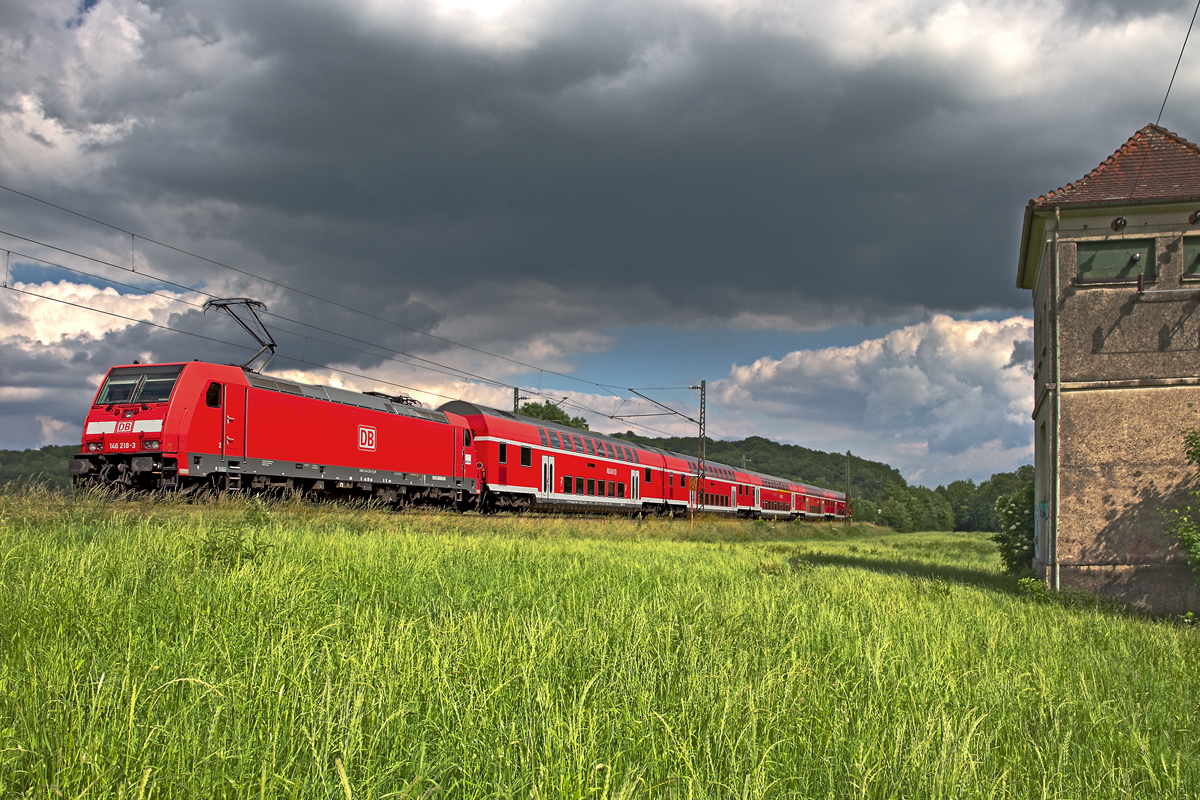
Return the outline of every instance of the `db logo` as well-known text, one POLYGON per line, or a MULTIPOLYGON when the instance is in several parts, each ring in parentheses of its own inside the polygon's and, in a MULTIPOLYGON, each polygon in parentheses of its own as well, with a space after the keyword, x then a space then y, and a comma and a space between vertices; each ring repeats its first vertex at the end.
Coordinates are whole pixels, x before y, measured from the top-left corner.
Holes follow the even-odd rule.
POLYGON ((134 425, 134 421, 118 421, 116 428, 116 433, 128 433, 133 432, 134 425))
POLYGON ((362 450, 371 451, 376 451, 376 428, 365 426, 358 426, 358 448, 362 450))

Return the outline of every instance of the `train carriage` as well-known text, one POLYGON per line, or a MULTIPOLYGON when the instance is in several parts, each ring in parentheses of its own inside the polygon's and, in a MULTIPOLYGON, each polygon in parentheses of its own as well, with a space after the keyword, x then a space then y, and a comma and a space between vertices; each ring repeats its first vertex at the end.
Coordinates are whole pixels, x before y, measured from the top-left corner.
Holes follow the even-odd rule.
POLYGON ((207 485, 223 489, 294 490, 327 495, 369 497, 398 505, 440 505, 461 509, 612 513, 682 513, 693 507, 706 513, 775 518, 845 518, 845 502, 841 494, 709 461, 701 477, 697 458, 462 401, 451 401, 435 411, 419 407, 411 398, 270 378, 245 368, 196 362, 114 366, 106 376, 86 417, 80 453, 70 461, 70 472, 78 483, 151 490, 188 490, 207 485))

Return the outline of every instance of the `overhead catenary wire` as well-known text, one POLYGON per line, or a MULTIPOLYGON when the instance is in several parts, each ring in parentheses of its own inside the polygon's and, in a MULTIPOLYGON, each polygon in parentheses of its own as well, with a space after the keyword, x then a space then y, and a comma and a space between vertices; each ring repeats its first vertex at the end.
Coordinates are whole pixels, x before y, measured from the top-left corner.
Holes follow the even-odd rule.
MULTIPOLYGON (((207 257, 126 229, 73 210, 0 183, 0 189, 97 224, 167 249, 266 283, 368 318, 445 343, 533 370, 604 389, 609 392, 618 387, 543 368, 459 342, 399 323, 309 292, 290 285, 207 257)), ((131 263, 131 271, 137 271, 131 263)))
MULTIPOLYGON (((64 305, 150 327, 244 350, 255 349, 213 337, 118 313, 7 285, 3 287, 16 293, 54 302, 64 305)), ((302 364, 340 374, 406 390, 449 400, 462 399, 425 388, 420 388, 330 365, 279 354, 280 359, 302 364)), ((603 412, 573 401, 567 400, 574 407, 601 417, 612 418, 603 412)), ((645 425, 630 422, 633 426, 665 435, 670 434, 645 425)), ((528 390, 539 397, 548 398, 552 396, 528 390)), ((48 263, 43 260, 17 254, 44 263, 48 263)), ((71 271, 87 275, 71 268, 62 267, 71 271)), ((137 287, 129 286, 140 291, 148 291, 137 287)), ((167 295, 158 295, 175 301, 167 295)), ((180 301, 197 308, 195 304, 180 301)), ((103 280, 101 276, 91 276, 103 280)))
MULTIPOLYGON (((404 352, 399 353, 403 358, 385 356, 378 353, 360 350, 341 343, 311 337, 280 327, 279 331, 332 346, 448 376, 477 380, 490 385, 506 388, 520 388, 515 385, 447 365, 404 352), (425 366, 412 361, 419 361, 433 366, 425 366)), ((171 296, 114 280, 26 254, 18 254, 24 257, 37 262, 101 280, 138 291, 185 303, 196 308, 201 306, 171 296)), ((0 229, 1 234, 123 271, 128 273, 134 270, 118 264, 0 229)), ((395 351, 361 339, 268 311, 263 311, 264 315, 349 340, 394 353, 395 351)), ((616 398, 622 400, 617 410, 610 414, 574 401, 568 401, 572 408, 616 421, 623 418, 617 415, 625 400, 611 391, 616 386, 599 384, 591 381, 584 382, 606 389, 616 398)), ((143 270, 139 275, 169 286, 214 299, 214 294, 178 283, 143 270)), ((648 425, 629 422, 635 427, 669 437, 670 433, 648 425)), ((539 390, 527 390, 540 397, 547 397, 539 390)), ((546 370, 539 369, 539 374, 546 374, 546 370)), ((414 329, 402 328, 402 332, 414 329)), ((551 371, 555 376, 561 374, 551 371)), ((691 419, 681 414, 686 419, 691 419)))
MULTIPOLYGON (((403 357, 398 358, 355 348, 345 344, 307 336, 283 327, 278 328, 281 332, 318 342, 361 354, 452 377, 479 381, 489 385, 506 388, 519 388, 512 384, 447 365, 407 353, 400 353, 364 340, 281 315, 264 311, 264 315, 349 340, 394 353, 403 357), (425 362, 419 364, 413 361, 425 362)), ((35 262, 106 282, 115 286, 120 286, 187 305, 199 309, 202 305, 186 301, 181 298, 122 282, 74 268, 29 254, 13 252, 17 255, 35 262)), ((112 268, 132 273, 132 269, 116 263, 84 254, 39 240, 0 229, 0 234, 8 236, 112 268)), ((149 272, 144 271, 136 274, 165 285, 174 287, 186 292, 213 298, 217 296, 209 292, 172 281, 149 272)), ((618 415, 619 408, 611 414, 572 400, 567 400, 570 406, 584 412, 613 420, 625 419, 618 415)), ((648 425, 629 422, 635 427, 666 436, 671 434, 648 425)), ((589 384, 608 389, 615 399, 621 400, 620 406, 627 401, 610 391, 614 386, 585 381, 589 384)), ((529 389, 530 392, 540 397, 549 397, 538 390, 529 389)), ((669 409, 671 413, 690 419, 674 409, 669 409)), ((358 376, 371 380, 370 376, 358 376)), ((666 389, 683 387, 661 387, 666 389)), ((560 375, 551 370, 550 374, 560 375)))
MULTIPOLYGON (((1188 41, 1198 12, 1200 12, 1200 0, 1197 1, 1174 68, 1154 125, 1159 127, 1164 111, 1188 41)), ((1130 191, 1132 197, 1137 191, 1137 186, 1149 153, 1149 148, 1147 147, 1142 157, 1130 191)))

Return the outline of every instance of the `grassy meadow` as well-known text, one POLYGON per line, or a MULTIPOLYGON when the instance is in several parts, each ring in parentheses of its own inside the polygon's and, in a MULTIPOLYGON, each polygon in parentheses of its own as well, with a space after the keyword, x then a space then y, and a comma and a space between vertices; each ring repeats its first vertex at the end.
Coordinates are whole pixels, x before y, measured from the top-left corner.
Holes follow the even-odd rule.
POLYGON ((1139 618, 1102 606, 1052 601, 1004 576, 994 546, 982 533, 895 534, 877 528, 722 521, 571 519, 384 512, 373 508, 221 499, 200 503, 62 497, 25 489, 0 494, 0 797, 593 798, 622 797, 737 798, 1192 798, 1200 792, 1200 630, 1179 622, 1139 618))

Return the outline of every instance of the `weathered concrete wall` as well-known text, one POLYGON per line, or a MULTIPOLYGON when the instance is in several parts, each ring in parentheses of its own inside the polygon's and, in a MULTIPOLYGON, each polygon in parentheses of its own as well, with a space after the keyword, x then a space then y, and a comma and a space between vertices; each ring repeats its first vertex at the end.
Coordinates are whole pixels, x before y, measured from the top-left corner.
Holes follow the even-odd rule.
POLYGON ((1200 386, 1066 391, 1062 393, 1059 461, 1058 555, 1062 588, 1078 587, 1109 594, 1155 613, 1182 613, 1188 610, 1200 611, 1200 592, 1179 542, 1167 530, 1163 511, 1187 505, 1195 471, 1186 464, 1182 438, 1183 429, 1198 422, 1187 403, 1200 407, 1200 386))
MULTIPOLYGON (((1187 403, 1200 406, 1200 386, 1130 387, 1128 383, 1200 378, 1200 282, 1184 282, 1183 234, 1196 235, 1198 231, 1163 225, 1130 225, 1129 239, 1153 239, 1157 280, 1146 287, 1151 292, 1138 297, 1135 281, 1102 284, 1077 282, 1077 242, 1107 239, 1110 213, 1100 217, 1072 219, 1072 230, 1061 230, 1057 249, 1045 247, 1033 289, 1035 324, 1035 496, 1054 516, 1054 477, 1058 476, 1057 543, 1058 575, 1062 588, 1078 588, 1113 596, 1155 614, 1200 611, 1200 589, 1176 539, 1166 531, 1162 510, 1186 505, 1194 470, 1185 463, 1182 430, 1197 422, 1187 403), (1059 421, 1055 419, 1054 314, 1050 281, 1055 253, 1058 258, 1059 421), (1155 294, 1154 290, 1195 288, 1194 292, 1155 294), (1080 385, 1115 381, 1127 384, 1106 388, 1080 385)), ((1053 586, 1055 553, 1048 518, 1040 527, 1034 563, 1038 575, 1053 586)))

